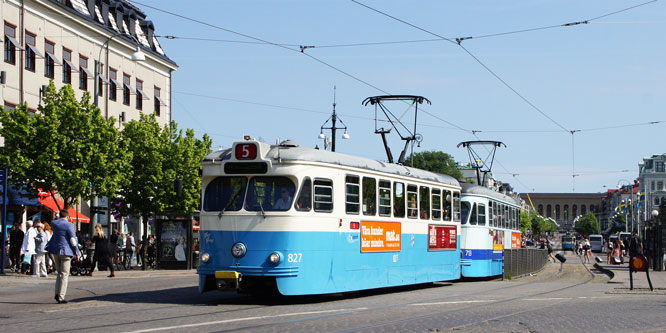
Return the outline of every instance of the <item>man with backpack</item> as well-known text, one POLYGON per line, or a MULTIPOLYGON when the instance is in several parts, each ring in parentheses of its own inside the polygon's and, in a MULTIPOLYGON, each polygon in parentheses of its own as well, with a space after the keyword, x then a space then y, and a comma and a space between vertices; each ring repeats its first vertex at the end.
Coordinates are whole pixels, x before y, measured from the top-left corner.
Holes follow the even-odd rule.
POLYGON ((641 242, 637 235, 637 231, 633 231, 629 244, 629 253, 630 257, 632 257, 637 254, 641 254, 643 251, 643 247, 641 242))

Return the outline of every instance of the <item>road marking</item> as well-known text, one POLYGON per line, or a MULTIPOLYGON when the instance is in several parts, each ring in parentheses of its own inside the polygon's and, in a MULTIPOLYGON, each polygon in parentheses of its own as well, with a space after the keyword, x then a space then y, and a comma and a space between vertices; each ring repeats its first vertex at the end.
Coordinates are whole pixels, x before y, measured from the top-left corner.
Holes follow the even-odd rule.
POLYGON ((553 300, 567 300, 572 298, 533 298, 531 299, 524 299, 522 300, 529 301, 536 301, 553 300))
POLYGON ((418 303, 410 304, 408 305, 416 306, 437 305, 457 304, 476 303, 488 302, 492 302, 495 300, 473 300, 469 301, 453 301, 445 302, 425 303, 418 303))
POLYGON ((361 307, 363 308, 341 309, 333 310, 313 311, 307 312, 289 313, 277 315, 260 316, 240 318, 216 321, 196 323, 194 324, 187 324, 174 326, 170 326, 146 329, 141 330, 131 331, 130 332, 138 333, 143 332, 149 332, 167 330, 187 328, 202 326, 207 326, 211 325, 254 320, 267 319, 281 317, 293 316, 306 315, 319 314, 341 312, 364 310, 366 310, 369 308, 361 307))

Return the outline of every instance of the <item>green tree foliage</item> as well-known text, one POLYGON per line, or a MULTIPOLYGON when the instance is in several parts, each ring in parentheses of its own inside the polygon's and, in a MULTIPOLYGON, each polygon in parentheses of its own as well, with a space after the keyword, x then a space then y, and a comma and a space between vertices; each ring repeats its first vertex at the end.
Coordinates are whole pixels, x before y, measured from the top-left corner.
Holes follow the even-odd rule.
POLYGON ((575 225, 575 230, 580 233, 584 235, 597 234, 599 233, 599 225, 595 215, 591 212, 588 212, 588 214, 578 219, 575 225))
POLYGON ((521 233, 524 233, 532 228, 532 224, 529 213, 525 211, 521 211, 520 214, 520 229, 521 233))
POLYGON ((423 152, 411 154, 405 161, 405 165, 441 174, 445 174, 453 177, 457 179, 462 179, 462 173, 458 170, 457 165, 452 156, 446 153, 439 151, 425 151, 423 152))
POLYGON ((613 234, 617 232, 624 232, 626 229, 626 221, 625 216, 621 214, 616 214, 611 221, 610 229, 608 233, 613 234))
POLYGON ((78 203, 79 198, 89 200, 95 196, 111 196, 117 189, 125 184, 125 175, 127 166, 127 152, 119 143, 119 133, 114 126, 115 118, 107 120, 100 115, 100 110, 90 103, 90 95, 86 91, 81 100, 77 102, 75 93, 69 84, 57 91, 52 81, 44 92, 42 103, 33 115, 27 104, 19 105, 13 110, 0 109, 0 135, 5 139, 5 146, 0 157, 0 163, 9 168, 12 182, 21 185, 26 185, 32 195, 36 196, 38 189, 51 193, 56 192, 63 196, 65 208, 78 203))
POLYGON ((127 123, 122 131, 121 146, 126 147, 131 153, 129 162, 132 171, 128 175, 130 185, 119 190, 113 204, 122 215, 142 216, 144 228, 153 213, 190 213, 198 209, 200 205, 200 191, 201 185, 198 171, 205 156, 210 151, 211 139, 205 134, 202 140, 195 139, 193 130, 187 130, 183 136, 183 130, 178 130, 175 123, 161 128, 154 115, 147 115, 142 113, 139 120, 133 120, 127 123), (174 181, 177 177, 183 179, 183 189, 181 198, 177 198, 174 187, 174 181))

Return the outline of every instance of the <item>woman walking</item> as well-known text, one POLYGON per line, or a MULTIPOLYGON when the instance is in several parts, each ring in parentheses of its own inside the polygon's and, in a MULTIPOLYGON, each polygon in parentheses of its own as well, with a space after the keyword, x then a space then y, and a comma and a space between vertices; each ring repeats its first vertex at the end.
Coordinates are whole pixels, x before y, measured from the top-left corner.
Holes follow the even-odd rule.
POLYGON ((104 233, 100 224, 96 224, 95 227, 95 234, 92 240, 93 243, 95 243, 95 250, 92 263, 91 269, 89 275, 92 276, 96 266, 98 262, 106 264, 110 271, 110 275, 108 277, 115 277, 113 264, 111 258, 111 253, 109 250, 109 246, 108 241, 104 233))

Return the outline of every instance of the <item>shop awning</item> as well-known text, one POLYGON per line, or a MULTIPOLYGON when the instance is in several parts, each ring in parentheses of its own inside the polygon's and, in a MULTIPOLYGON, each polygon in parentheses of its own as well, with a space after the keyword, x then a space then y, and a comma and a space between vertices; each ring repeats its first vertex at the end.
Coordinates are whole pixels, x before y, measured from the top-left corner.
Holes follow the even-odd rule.
MULTIPOLYGON (((39 203, 44 206, 53 211, 58 211, 65 205, 62 201, 58 199, 54 199, 50 194, 44 192, 40 192, 39 203)), ((70 207, 68 210, 70 219, 69 218, 70 222, 90 223, 90 218, 83 214, 70 207)))

